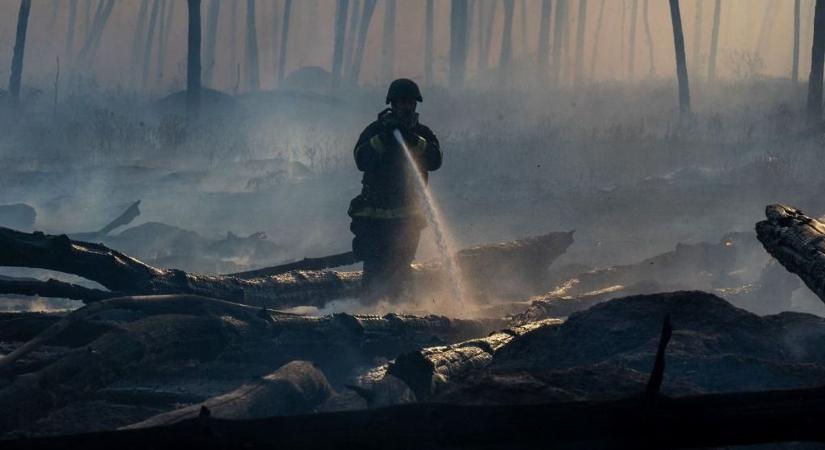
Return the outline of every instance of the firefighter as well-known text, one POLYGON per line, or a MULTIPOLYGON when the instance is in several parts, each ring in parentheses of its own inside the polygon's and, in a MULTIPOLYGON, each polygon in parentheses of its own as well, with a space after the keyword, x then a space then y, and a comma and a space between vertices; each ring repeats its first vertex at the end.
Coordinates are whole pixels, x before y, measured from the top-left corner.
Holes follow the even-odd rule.
POLYGON ((354 235, 353 251, 357 259, 363 261, 363 285, 367 301, 375 301, 382 298, 396 300, 410 288, 410 264, 415 256, 421 231, 427 226, 419 195, 416 191, 416 169, 426 183, 428 171, 437 170, 443 161, 438 139, 428 127, 418 122, 417 103, 423 100, 417 83, 407 79, 397 79, 390 84, 385 102, 391 107, 379 113, 377 120, 368 125, 357 141, 354 152, 356 166, 363 173, 361 193, 351 201, 348 213, 352 220, 350 228, 354 235), (399 131, 415 162, 414 168, 393 133, 399 131))

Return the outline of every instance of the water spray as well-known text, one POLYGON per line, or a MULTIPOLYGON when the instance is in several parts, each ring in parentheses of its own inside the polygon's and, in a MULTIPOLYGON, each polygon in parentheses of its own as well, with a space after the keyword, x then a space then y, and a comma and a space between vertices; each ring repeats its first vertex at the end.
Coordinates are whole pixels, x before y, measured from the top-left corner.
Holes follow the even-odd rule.
POLYGON ((453 296, 456 300, 459 312, 466 312, 464 297, 464 289, 462 273, 457 261, 454 242, 446 227, 444 218, 420 170, 400 131, 396 128, 392 134, 401 147, 415 176, 416 183, 416 190, 423 204, 427 221, 433 231, 442 262, 447 271, 453 296))

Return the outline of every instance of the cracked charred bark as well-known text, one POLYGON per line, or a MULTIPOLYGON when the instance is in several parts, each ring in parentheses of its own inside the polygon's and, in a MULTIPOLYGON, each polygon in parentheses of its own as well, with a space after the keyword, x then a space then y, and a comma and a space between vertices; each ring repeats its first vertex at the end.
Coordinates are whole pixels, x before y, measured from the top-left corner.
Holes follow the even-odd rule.
POLYGON ((755 227, 758 238, 768 252, 788 270, 801 278, 805 283, 821 300, 825 301, 825 224, 804 214, 801 210, 788 206, 779 204, 774 204, 766 207, 766 213, 767 220, 758 222, 755 227))

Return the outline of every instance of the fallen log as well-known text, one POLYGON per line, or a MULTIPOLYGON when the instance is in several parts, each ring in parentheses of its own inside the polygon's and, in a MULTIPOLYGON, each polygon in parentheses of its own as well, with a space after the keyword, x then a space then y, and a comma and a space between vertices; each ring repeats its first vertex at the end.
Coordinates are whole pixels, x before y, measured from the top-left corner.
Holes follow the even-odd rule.
POLYGON ((438 391, 440 387, 447 384, 451 378, 460 377, 490 364, 495 354, 515 338, 546 326, 558 325, 563 321, 556 319, 547 319, 492 333, 488 336, 451 345, 425 348, 399 356, 394 362, 389 364, 386 373, 396 377, 405 382, 413 392, 418 400, 426 400, 438 391))
POLYGON ((423 448, 466 449, 489 448, 534 449, 577 445, 582 448, 698 448, 767 443, 806 441, 825 442, 825 388, 751 393, 721 394, 676 398, 658 397, 654 403, 643 397, 623 400, 545 404, 541 405, 498 405, 468 406, 422 403, 365 410, 247 420, 231 420, 197 417, 169 426, 34 439, 2 440, 4 449, 42 450, 71 448, 98 449, 117 449, 243 448, 248 449, 287 448, 300 450, 338 448, 377 449, 419 449, 423 448))
POLYGON ((164 425, 170 425, 186 419, 195 418, 204 413, 204 407, 211 417, 225 419, 250 419, 311 413, 334 393, 325 376, 308 361, 293 361, 281 367, 276 371, 257 380, 225 394, 211 398, 203 402, 158 415, 124 428, 125 429, 154 427, 164 425))
MULTIPOLYGON (((330 300, 346 297, 357 297, 361 287, 361 272, 349 272, 300 270, 269 276, 249 279, 223 275, 205 275, 185 272, 180 270, 157 268, 101 244, 74 241, 65 235, 47 235, 39 232, 25 233, 0 227, 0 266, 10 266, 48 269, 77 275, 97 282, 117 295, 146 295, 189 294, 221 299, 248 305, 282 309, 298 306, 323 306, 330 300)), ((551 233, 538 237, 470 249, 460 255, 466 266, 464 273, 476 290, 494 293, 500 292, 501 280, 508 280, 511 284, 529 286, 539 284, 548 265, 565 251, 572 242, 572 232, 566 233, 551 233)), ((421 286, 433 286, 444 282, 441 267, 433 263, 414 267, 414 274, 421 286)))
POLYGON ((86 287, 53 279, 49 279, 45 281, 31 278, 19 278, 0 276, 0 294, 9 294, 58 298, 64 298, 83 301, 85 303, 90 303, 114 297, 122 296, 122 293, 100 290, 86 287))
POLYGON ((354 264, 358 261, 353 252, 345 252, 345 253, 315 258, 305 258, 301 260, 270 267, 248 271, 228 274, 230 276, 245 279, 264 277, 276 275, 296 270, 321 270, 354 264))
POLYGON ((74 311, 50 326, 17 350, 0 360, 0 372, 17 376, 13 383, 0 389, 0 404, 16 406, 0 410, 0 433, 18 429, 72 403, 97 399, 97 392, 118 381, 120 393, 127 391, 122 380, 129 379, 135 393, 147 386, 170 384, 170 373, 175 373, 181 383, 196 391, 177 393, 187 398, 199 395, 204 374, 187 369, 193 361, 208 362, 213 380, 239 380, 227 392, 246 382, 259 371, 264 375, 291 361, 311 360, 334 382, 341 382, 356 373, 357 369, 374 363, 375 358, 394 358, 399 354, 436 343, 454 342, 485 334, 501 323, 449 319, 437 316, 420 317, 395 315, 377 316, 340 314, 318 317, 293 315, 203 297, 175 295, 146 297, 127 297, 102 301, 74 311), (69 351, 65 356, 31 373, 20 373, 16 362, 45 343, 58 343, 63 339, 71 340, 66 331, 86 321, 106 323, 107 327, 99 327, 100 333, 87 344, 69 351), (153 378, 154 371, 168 374, 159 379, 153 378))
POLYGON ((758 222, 755 226, 757 237, 767 251, 789 271, 799 276, 804 282, 821 300, 825 301, 825 224, 816 219, 806 215, 800 210, 792 207, 779 204, 774 204, 766 207, 766 220, 758 222))

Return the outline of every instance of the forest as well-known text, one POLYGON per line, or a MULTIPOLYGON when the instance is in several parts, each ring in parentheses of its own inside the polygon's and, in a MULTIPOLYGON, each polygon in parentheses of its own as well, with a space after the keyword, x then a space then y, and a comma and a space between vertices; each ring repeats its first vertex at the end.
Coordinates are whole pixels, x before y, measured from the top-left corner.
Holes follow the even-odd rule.
POLYGON ((776 448, 825 448, 825 199, 823 80, 825 73, 825 0, 11 0, 0 3, 0 257, 0 445, 4 448, 273 448, 776 448), (410 270, 413 289, 405 298, 366 301, 362 265, 355 253, 347 208, 362 188, 352 151, 362 131, 384 107, 388 84, 399 77, 413 79, 421 88, 420 118, 439 138, 444 161, 423 189, 431 210, 410 270))

